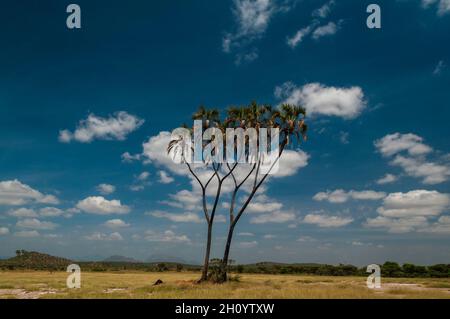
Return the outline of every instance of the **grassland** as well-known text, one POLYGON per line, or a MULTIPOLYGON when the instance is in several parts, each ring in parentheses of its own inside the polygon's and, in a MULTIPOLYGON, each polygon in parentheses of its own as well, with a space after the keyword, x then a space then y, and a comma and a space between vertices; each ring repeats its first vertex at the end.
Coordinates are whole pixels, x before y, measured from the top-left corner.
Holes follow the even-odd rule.
POLYGON ((245 274, 240 276, 238 281, 233 281, 222 285, 208 284, 196 284, 194 280, 199 277, 199 273, 183 272, 112 272, 108 273, 86 272, 82 273, 82 287, 78 289, 67 289, 66 284, 67 273, 63 272, 27 271, 9 271, 0 273, 0 298, 195 298, 323 298, 362 298, 366 299, 379 298, 450 298, 450 279, 410 278, 382 278, 382 289, 371 290, 366 287, 365 277, 336 277, 293 275, 261 275, 245 274), (157 279, 161 279, 164 283, 160 285, 152 286, 157 279))

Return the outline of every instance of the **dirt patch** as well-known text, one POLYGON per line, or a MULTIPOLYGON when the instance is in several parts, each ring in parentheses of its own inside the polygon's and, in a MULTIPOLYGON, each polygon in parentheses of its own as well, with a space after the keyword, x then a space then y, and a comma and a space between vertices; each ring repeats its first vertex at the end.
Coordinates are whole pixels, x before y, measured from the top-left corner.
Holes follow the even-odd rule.
POLYGON ((111 288, 107 289, 102 292, 107 293, 123 292, 127 290, 126 288, 111 288))
POLYGON ((375 293, 383 294, 387 293, 388 294, 395 294, 399 297, 403 297, 402 292, 412 291, 419 292, 441 292, 450 294, 450 289, 440 288, 427 287, 420 284, 408 283, 382 283, 380 289, 374 289, 375 293))
POLYGON ((43 289, 36 291, 27 291, 24 289, 0 289, 0 297, 10 297, 20 299, 37 299, 44 295, 51 294, 56 294, 58 290, 50 289, 43 289))

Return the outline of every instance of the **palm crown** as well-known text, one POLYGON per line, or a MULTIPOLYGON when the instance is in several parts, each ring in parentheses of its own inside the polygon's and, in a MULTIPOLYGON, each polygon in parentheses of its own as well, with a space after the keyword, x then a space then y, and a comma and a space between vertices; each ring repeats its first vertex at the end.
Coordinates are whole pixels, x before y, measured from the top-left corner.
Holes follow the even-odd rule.
MULTIPOLYGON (((221 121, 219 109, 208 109, 203 106, 199 107, 198 111, 193 114, 192 120, 201 120, 203 124, 203 129, 216 128, 220 130, 223 134, 225 140, 226 128, 241 128, 245 129, 254 128, 259 135, 261 128, 267 128, 270 135, 270 128, 278 128, 280 132, 280 144, 284 146, 295 141, 300 144, 302 140, 306 140, 307 126, 305 122, 306 112, 304 108, 299 106, 288 104, 283 104, 278 108, 274 108, 269 105, 259 105, 254 101, 250 105, 241 107, 233 106, 227 109, 225 118, 221 121)), ((172 140, 168 147, 168 152, 171 152, 175 146, 179 144, 180 140, 172 140)), ((182 125, 192 133, 193 129, 186 125, 182 125)))

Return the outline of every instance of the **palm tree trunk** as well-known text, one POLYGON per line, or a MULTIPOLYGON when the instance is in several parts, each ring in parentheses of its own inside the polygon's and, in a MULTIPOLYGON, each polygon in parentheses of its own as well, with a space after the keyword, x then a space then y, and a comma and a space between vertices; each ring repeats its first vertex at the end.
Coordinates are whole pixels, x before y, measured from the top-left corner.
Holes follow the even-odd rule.
POLYGON ((227 273, 229 256, 234 229, 235 224, 231 224, 229 229, 225 248, 220 271, 221 271, 219 278, 219 282, 226 282, 227 280, 227 273))
MULTIPOLYGON (((222 260, 219 278, 218 282, 223 282, 227 281, 227 270, 229 255, 234 229, 235 226, 251 201, 259 188, 265 180, 269 174, 265 174, 258 184, 255 176, 255 183, 253 189, 248 198, 240 210, 236 217, 230 220, 230 226, 227 238, 227 240, 224 252, 224 256, 222 260)), ((279 154, 276 160, 269 169, 269 173, 277 161, 278 161, 282 154, 286 145, 286 140, 281 144, 281 148, 279 154)), ((234 204, 234 200, 236 193, 236 189, 232 200, 232 207, 234 204)), ((258 172, 257 170, 256 176, 258 176, 258 172)), ((259 165, 258 168, 259 171, 259 165)))
POLYGON ((208 222, 207 242, 206 247, 205 255, 204 259, 204 263, 200 280, 200 282, 209 280, 208 279, 208 273, 210 257, 211 246, 212 238, 212 223, 208 222))

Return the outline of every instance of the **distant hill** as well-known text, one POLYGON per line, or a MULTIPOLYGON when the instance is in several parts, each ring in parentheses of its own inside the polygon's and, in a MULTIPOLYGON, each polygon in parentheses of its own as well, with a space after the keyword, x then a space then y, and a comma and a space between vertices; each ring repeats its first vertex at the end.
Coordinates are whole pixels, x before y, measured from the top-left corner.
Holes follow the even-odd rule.
POLYGON ((153 254, 155 255, 151 255, 146 261, 148 263, 168 262, 169 263, 188 264, 198 264, 196 263, 187 261, 181 258, 167 255, 157 254, 153 254))
POLYGON ((130 263, 142 263, 142 261, 137 260, 133 258, 117 255, 113 255, 103 260, 103 262, 113 262, 130 263))
POLYGON ((313 267, 317 267, 325 265, 326 264, 314 263, 284 263, 278 262, 262 261, 264 262, 259 262, 251 264, 244 264, 247 266, 269 266, 267 267, 274 266, 296 266, 313 267))
POLYGON ((31 252, 23 250, 18 250, 15 257, 0 261, 0 266, 10 269, 32 269, 61 270, 65 270, 67 266, 73 263, 71 260, 46 254, 31 251, 31 252))

